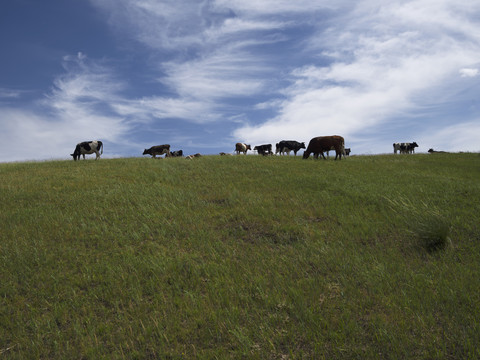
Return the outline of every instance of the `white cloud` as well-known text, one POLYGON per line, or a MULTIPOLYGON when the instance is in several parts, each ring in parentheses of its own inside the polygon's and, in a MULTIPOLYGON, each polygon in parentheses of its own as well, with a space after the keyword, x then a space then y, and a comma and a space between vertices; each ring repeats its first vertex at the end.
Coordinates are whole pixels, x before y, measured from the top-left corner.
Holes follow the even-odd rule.
MULTIPOLYGON (((425 107, 438 105, 450 97, 454 97, 459 90, 453 87, 458 69, 467 64, 475 63, 480 47, 475 44, 480 27, 469 18, 463 8, 444 2, 434 2, 426 0, 412 3, 394 2, 361 2, 336 25, 331 20, 327 29, 319 28, 316 37, 310 39, 308 50, 330 55, 332 62, 326 65, 312 65, 300 67, 292 71, 291 85, 282 92, 285 98, 281 103, 278 116, 263 123, 255 125, 248 124, 234 132, 235 136, 254 143, 273 142, 288 136, 303 141, 309 140, 312 136, 338 134, 354 138, 358 132, 383 126, 403 116, 408 119, 420 114, 425 107)), ((462 75, 477 75, 475 71, 464 69, 462 75)), ((407 126, 414 130, 409 121, 407 126)))
POLYGON ((419 141, 428 144, 428 148, 432 148, 438 151, 450 151, 454 152, 463 151, 480 152, 480 144, 478 140, 478 134, 480 134, 480 119, 475 119, 472 121, 459 124, 453 124, 450 126, 439 128, 432 127, 419 138, 419 141))
POLYGON ((15 98, 19 98, 23 92, 22 91, 4 88, 0 88, 0 99, 4 98, 9 99, 15 98))
POLYGON ((463 77, 475 77, 479 75, 479 70, 475 68, 464 68, 459 71, 462 78, 463 77))
POLYGON ((0 162, 9 161, 50 159, 68 159, 76 143, 86 140, 101 139, 114 139, 117 129, 108 127, 118 125, 106 118, 89 114, 80 113, 79 121, 58 117, 46 117, 27 110, 11 108, 0 108, 0 116, 3 120, 2 125, 3 130, 0 134, 0 143, 4 145, 0 154, 0 162))
POLYGON ((338 1, 334 2, 326 0, 313 1, 309 0, 298 0, 294 1, 288 0, 264 0, 260 1, 254 0, 215 0, 214 3, 216 7, 230 9, 240 14, 254 15, 256 16, 267 15, 301 13, 310 13, 321 10, 328 9, 337 8, 346 1, 338 1))
POLYGON ((67 72, 54 80, 54 87, 45 96, 42 100, 30 105, 30 109, 10 107, 0 107, 0 116, 3 120, 0 142, 7 145, 14 138, 17 146, 3 148, 0 157, 0 161, 7 161, 27 159, 32 160, 49 158, 60 159, 68 158, 73 146, 80 141, 99 139, 114 142, 121 142, 130 129, 130 125, 124 118, 109 110, 111 104, 121 99, 118 93, 123 87, 122 82, 117 81, 105 67, 94 63, 85 63, 86 56, 80 53, 74 57, 64 57, 64 65, 67 72))
POLYGON ((245 54, 240 53, 234 54, 227 53, 225 54, 212 54, 202 59, 189 61, 178 64, 172 62, 164 65, 167 76, 160 80, 173 89, 180 95, 186 97, 193 97, 198 99, 221 98, 225 98, 235 96, 245 96, 254 94, 262 90, 266 83, 262 78, 268 70, 263 63, 259 58, 256 60, 245 54))
MULTIPOLYGON (((459 95, 470 91, 475 83, 461 78, 478 77, 478 54, 480 50, 480 25, 475 17, 480 11, 480 3, 475 1, 424 0, 406 1, 361 0, 356 2, 321 0, 204 0, 89 0, 94 7, 101 10, 123 46, 132 48, 132 53, 140 48, 146 59, 138 68, 145 67, 150 80, 149 89, 136 94, 130 79, 134 74, 123 75, 111 65, 125 62, 122 58, 97 61, 80 52, 64 57, 65 74, 54 79, 52 88, 41 102, 29 106, 30 110, 0 107, 3 116, 16 116, 20 121, 8 121, 8 128, 17 135, 28 134, 33 140, 44 141, 49 137, 65 137, 65 144, 99 137, 114 142, 128 141, 127 136, 137 125, 150 125, 174 119, 184 120, 194 126, 225 122, 238 127, 231 136, 253 143, 276 142, 281 139, 307 140, 316 135, 340 134, 355 142, 358 147, 373 151, 369 144, 381 128, 396 128, 407 141, 415 134, 425 133, 433 116, 429 111, 448 104, 450 113, 466 109, 458 104, 459 95)), ((463 138, 468 125, 475 124, 476 114, 471 104, 471 112, 457 117, 457 126, 446 128, 463 138)), ((20 97, 21 93, 0 88, 0 100, 12 102, 20 97)), ((449 142, 440 130, 427 132, 449 142)), ((375 140, 390 151, 390 140, 375 140)), ((445 124, 452 115, 437 113, 445 124)), ((479 135, 477 126, 470 126, 473 134, 479 135)), ((429 143, 426 134, 422 141, 429 143)))

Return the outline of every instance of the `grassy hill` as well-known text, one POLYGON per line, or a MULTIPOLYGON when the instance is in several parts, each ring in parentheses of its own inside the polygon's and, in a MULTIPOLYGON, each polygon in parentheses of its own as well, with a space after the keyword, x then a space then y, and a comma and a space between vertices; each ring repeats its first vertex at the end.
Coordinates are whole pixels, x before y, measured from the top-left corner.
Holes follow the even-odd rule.
POLYGON ((176 158, 157 160, 141 158, 102 160, 0 164, 0 358, 12 359, 189 358, 325 359, 402 358, 429 359, 480 358, 480 225, 480 154, 354 156, 343 161, 303 160, 298 157, 208 156, 191 161, 176 158))

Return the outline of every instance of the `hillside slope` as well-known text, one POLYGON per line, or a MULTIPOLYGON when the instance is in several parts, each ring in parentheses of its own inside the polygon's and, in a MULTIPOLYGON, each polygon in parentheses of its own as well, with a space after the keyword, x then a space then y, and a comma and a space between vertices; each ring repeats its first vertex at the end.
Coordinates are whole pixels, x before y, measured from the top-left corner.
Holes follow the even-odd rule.
POLYGON ((480 226, 480 158, 478 154, 352 156, 343 161, 303 160, 298 157, 208 156, 190 161, 183 159, 126 159, 0 164, 0 355, 10 359, 41 358, 251 358, 266 359, 323 358, 333 359, 376 358, 479 358, 480 294, 480 226))

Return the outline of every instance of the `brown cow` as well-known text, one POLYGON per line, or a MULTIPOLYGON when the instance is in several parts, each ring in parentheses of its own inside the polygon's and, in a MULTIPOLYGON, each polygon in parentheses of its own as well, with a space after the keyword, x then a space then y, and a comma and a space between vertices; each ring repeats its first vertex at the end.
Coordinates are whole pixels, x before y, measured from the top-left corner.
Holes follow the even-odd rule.
POLYGON ((244 143, 236 143, 235 152, 236 150, 237 155, 239 155, 241 151, 242 152, 246 155, 247 151, 252 149, 251 148, 250 145, 248 145, 244 143))
POLYGON ((312 152, 317 160, 320 153, 325 160, 324 151, 335 150, 336 154, 335 161, 339 157, 341 161, 342 154, 345 156, 344 138, 338 135, 329 136, 317 137, 311 139, 307 148, 304 153, 303 158, 307 159, 312 152))
POLYGON ((150 156, 151 154, 154 159, 157 156, 155 155, 159 155, 168 154, 165 156, 169 156, 170 154, 170 145, 168 144, 164 144, 166 145, 159 145, 150 147, 152 148, 146 149, 144 150, 143 155, 149 154, 150 156))

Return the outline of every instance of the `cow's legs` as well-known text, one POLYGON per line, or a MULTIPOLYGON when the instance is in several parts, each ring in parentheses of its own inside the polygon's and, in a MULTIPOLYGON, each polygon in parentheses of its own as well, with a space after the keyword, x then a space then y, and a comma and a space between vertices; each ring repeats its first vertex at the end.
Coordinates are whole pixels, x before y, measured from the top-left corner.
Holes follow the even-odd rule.
POLYGON ((100 155, 98 151, 99 150, 95 151, 96 155, 96 159, 95 159, 96 161, 99 157, 100 159, 100 155))

